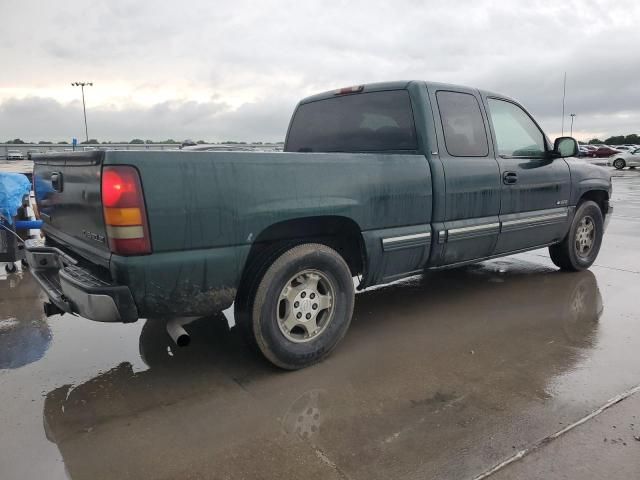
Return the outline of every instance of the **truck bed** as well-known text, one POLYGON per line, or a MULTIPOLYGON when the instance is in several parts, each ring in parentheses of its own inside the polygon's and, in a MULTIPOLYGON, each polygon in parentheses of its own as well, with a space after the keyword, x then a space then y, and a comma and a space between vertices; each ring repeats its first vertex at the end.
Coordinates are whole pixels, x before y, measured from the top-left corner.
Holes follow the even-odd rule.
POLYGON ((362 232, 401 227, 405 231, 416 226, 425 229, 431 218, 431 181, 429 168, 424 156, 416 154, 294 153, 154 151, 103 151, 33 156, 36 193, 44 221, 43 229, 49 242, 102 268, 107 280, 130 286, 142 316, 171 312, 199 315, 209 313, 231 303, 251 247, 266 236, 269 228, 287 220, 321 216, 351 219, 362 232), (108 165, 132 165, 139 171, 145 201, 152 247, 151 255, 135 256, 115 255, 109 251, 100 194, 101 170, 108 165), (62 191, 57 192, 51 183, 54 174, 62 178, 62 191))

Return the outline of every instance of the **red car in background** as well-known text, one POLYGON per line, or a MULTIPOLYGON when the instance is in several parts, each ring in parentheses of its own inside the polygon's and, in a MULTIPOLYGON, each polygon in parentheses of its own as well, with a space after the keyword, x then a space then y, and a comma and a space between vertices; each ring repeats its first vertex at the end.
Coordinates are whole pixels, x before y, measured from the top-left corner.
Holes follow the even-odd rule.
POLYGON ((610 147, 606 146, 601 146, 594 150, 590 152, 589 151, 589 156, 593 157, 594 158, 604 158, 609 157, 617 153, 620 153, 620 151, 610 147))

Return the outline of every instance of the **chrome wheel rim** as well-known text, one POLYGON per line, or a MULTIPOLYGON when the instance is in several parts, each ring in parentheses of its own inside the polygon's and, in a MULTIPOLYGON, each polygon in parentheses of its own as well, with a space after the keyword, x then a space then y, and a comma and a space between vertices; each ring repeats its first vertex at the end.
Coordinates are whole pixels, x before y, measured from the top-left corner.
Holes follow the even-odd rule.
POLYGON ((276 308, 277 321, 281 332, 289 340, 296 343, 303 343, 308 342, 322 334, 334 317, 335 295, 335 289, 332 283, 325 274, 317 270, 306 269, 296 274, 285 284, 279 296, 276 308))
POLYGON ((589 256, 593 248, 596 230, 593 218, 589 216, 586 216, 581 219, 576 231, 575 240, 575 247, 577 255, 583 258, 589 256))

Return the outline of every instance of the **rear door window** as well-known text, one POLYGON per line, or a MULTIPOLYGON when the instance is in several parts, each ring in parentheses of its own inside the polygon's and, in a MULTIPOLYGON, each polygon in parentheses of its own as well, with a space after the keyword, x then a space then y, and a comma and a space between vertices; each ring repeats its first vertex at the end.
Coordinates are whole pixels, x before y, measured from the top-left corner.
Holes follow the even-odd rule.
POLYGON ((466 93, 447 91, 438 91, 436 94, 437 102, 445 138, 445 145, 448 153, 453 156, 466 157, 472 156, 483 157, 488 155, 488 142, 483 119, 479 104, 475 96, 466 93))
POLYGON ((340 96, 300 105, 294 114, 284 151, 295 152, 356 152, 417 151, 417 145, 414 121, 409 95, 406 90, 393 90, 340 96))

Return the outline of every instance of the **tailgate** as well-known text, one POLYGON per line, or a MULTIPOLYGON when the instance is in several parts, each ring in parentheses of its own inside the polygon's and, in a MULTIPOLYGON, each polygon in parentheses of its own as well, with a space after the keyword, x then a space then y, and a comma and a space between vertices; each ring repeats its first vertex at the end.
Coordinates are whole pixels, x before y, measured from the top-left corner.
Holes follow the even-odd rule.
POLYGON ((101 199, 101 173, 104 151, 91 152, 67 152, 33 156, 34 164, 33 183, 38 207, 43 223, 43 230, 48 237, 98 265, 108 266, 110 255, 106 234, 101 199))

